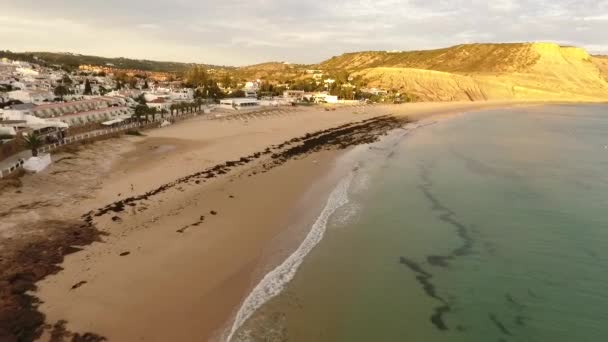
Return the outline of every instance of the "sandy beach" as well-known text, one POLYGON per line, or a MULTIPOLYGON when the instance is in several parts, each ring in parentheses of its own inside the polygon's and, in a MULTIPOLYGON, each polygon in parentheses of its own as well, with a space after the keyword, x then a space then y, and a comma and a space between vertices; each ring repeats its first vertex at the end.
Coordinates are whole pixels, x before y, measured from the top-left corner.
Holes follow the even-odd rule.
POLYGON ((518 105, 512 102, 453 102, 345 107, 326 112, 322 107, 300 107, 236 116, 199 117, 164 128, 146 131, 143 137, 125 136, 53 154, 54 164, 42 174, 28 175, 0 189, 0 240, 4 310, 1 314, 4 329, 27 340, 58 341, 75 339, 120 341, 221 340, 242 301, 268 270, 280 263, 299 244, 336 180, 336 158, 349 146, 366 143, 410 120, 437 118, 474 110, 518 105))

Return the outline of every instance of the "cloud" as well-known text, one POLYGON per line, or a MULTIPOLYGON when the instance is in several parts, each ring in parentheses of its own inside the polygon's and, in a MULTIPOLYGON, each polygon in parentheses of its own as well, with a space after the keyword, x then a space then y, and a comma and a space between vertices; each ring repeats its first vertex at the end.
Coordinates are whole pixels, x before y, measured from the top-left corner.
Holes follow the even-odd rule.
POLYGON ((348 51, 371 50, 406 50, 444 47, 469 42, 503 42, 543 40, 566 41, 574 45, 597 48, 605 46, 605 26, 608 19, 608 0, 543 0, 532 2, 520 0, 450 0, 339 0, 320 2, 288 0, 179 0, 173 1, 147 0, 110 0, 94 2, 78 0, 26 0, 12 1, 0 0, 3 9, 0 15, 0 48, 21 51, 51 50, 115 56, 235 65, 249 64, 271 60, 285 60, 297 63, 313 63, 348 51))

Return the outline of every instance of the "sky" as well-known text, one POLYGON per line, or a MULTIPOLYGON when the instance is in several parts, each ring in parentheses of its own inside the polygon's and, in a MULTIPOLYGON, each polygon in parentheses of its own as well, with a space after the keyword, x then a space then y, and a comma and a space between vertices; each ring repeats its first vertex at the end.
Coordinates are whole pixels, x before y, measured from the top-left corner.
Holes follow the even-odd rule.
POLYGON ((608 54, 608 0, 468 0, 338 0, 322 1, 300 0, 97 0, 0 0, 0 49, 15 51, 44 51, 67 52, 105 56, 226 65, 245 65, 271 61, 312 64, 346 52, 373 50, 420 50, 477 42, 515 42, 546 41, 586 48, 591 53, 608 54))

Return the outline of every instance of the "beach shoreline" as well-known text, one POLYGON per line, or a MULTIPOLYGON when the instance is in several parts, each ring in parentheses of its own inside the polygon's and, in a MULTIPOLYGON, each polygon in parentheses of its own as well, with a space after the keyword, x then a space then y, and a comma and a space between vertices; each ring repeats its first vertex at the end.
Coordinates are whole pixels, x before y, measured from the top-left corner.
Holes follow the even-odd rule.
MULTIPOLYGON (((353 108, 340 108, 337 113, 296 113, 291 118, 277 118, 237 122, 182 122, 170 128, 151 132, 149 137, 133 139, 116 150, 117 157, 108 168, 108 178, 96 184, 92 195, 73 207, 80 208, 84 224, 72 215, 72 230, 79 235, 62 248, 78 245, 83 247, 60 251, 53 256, 51 265, 29 278, 16 278, 32 301, 33 312, 40 312, 28 329, 34 338, 39 331, 40 318, 45 320, 47 326, 41 340, 49 340, 52 333, 73 336, 87 333, 117 341, 142 338, 146 340, 186 339, 195 336, 205 340, 218 338, 244 298, 268 269, 282 261, 299 243, 306 231, 301 227, 286 235, 281 235, 295 219, 297 205, 309 186, 325 176, 342 149, 372 141, 385 132, 399 125, 388 124, 367 135, 340 131, 335 128, 384 117, 422 119, 447 117, 466 111, 519 105, 513 102, 473 103, 457 103, 362 107, 363 113, 352 115, 353 108), (350 141, 330 141, 331 148, 314 149, 321 141, 310 144, 311 149, 297 155, 308 134, 325 131, 336 136, 362 136, 350 141), (162 313, 149 314, 147 298, 164 298, 153 302, 154 307, 162 313), (249 225, 254 226, 244 238, 238 228, 249 225), (254 161, 256 154, 269 150, 265 159, 254 161), (154 192, 170 183, 173 190, 154 192), (192 269, 203 269, 202 275, 193 275, 192 269), (279 154, 290 150, 296 157, 279 154), (209 134, 203 139, 195 139, 202 133, 209 134), (44 302, 40 306, 35 302, 38 298, 44 302), (183 303, 195 303, 189 309, 183 303), (250 164, 238 158, 252 160, 250 164), (210 258, 201 263, 198 258, 210 258), (277 243, 281 238, 289 242, 277 243), (194 235, 184 240, 184 235, 194 235)), ((307 223, 319 208, 312 206, 300 220, 307 223)), ((326 188, 314 192, 309 198, 321 198, 328 194, 326 188)), ((67 221, 71 215, 57 216, 67 221)))

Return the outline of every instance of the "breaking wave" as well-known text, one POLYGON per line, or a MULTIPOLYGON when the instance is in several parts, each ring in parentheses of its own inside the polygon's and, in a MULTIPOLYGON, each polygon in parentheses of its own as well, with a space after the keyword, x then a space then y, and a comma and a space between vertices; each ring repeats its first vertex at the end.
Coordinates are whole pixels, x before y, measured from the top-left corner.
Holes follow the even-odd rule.
POLYGON ((226 341, 230 341, 237 330, 263 305, 269 300, 281 293, 284 288, 292 279, 305 258, 322 239, 325 232, 330 217, 335 211, 349 202, 348 191, 354 177, 354 173, 350 172, 345 178, 340 181, 336 187, 331 193, 324 208, 312 226, 311 230, 296 251, 289 256, 283 263, 268 273, 253 290, 244 301, 238 312, 226 341))

